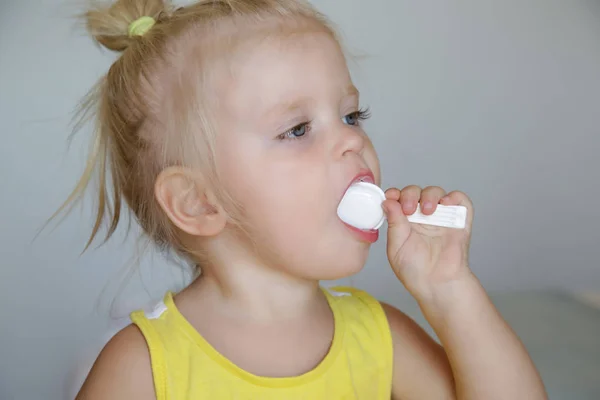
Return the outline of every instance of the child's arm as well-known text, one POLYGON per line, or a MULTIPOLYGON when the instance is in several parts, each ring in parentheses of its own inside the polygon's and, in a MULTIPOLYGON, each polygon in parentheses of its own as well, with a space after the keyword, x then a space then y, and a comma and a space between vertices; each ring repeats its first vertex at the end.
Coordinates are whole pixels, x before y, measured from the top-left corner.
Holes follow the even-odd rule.
POLYGON ((156 400, 153 382, 149 352, 144 337, 136 326, 130 325, 118 333, 109 341, 100 354, 75 400, 129 400, 133 399, 146 400, 156 400))
POLYGON ((394 366, 393 399, 420 399, 424 398, 447 399, 509 399, 513 400, 524 399, 530 400, 547 399, 543 384, 528 354, 519 339, 500 316, 478 281, 474 277, 468 281, 455 283, 447 298, 440 296, 436 304, 420 304, 423 313, 441 341, 443 348, 434 341, 411 319, 393 307, 383 303, 390 325, 394 344, 394 366))
POLYGON ((425 338, 420 330, 412 325, 402 313, 385 306, 393 333, 395 353, 394 396, 405 398, 430 398, 538 400, 547 399, 542 381, 523 345, 498 313, 480 284, 468 267, 468 254, 473 216, 473 208, 467 196, 459 192, 445 193, 441 188, 431 187, 424 190, 413 186, 401 190, 389 190, 384 205, 389 223, 387 254, 394 272, 419 304, 424 315, 436 333, 445 349, 446 357, 440 356, 440 350, 430 338, 425 338), (408 223, 406 216, 412 214, 419 202, 423 204, 463 205, 469 210, 466 229, 450 229, 408 223), (399 375, 399 371, 421 369, 427 364, 436 365, 423 379, 417 376, 411 381, 399 375), (405 349, 415 345, 420 352, 411 351, 408 358, 405 349))
POLYGON ((421 303, 421 309, 446 350, 453 372, 458 399, 509 399, 514 400, 525 399, 529 400, 546 399, 547 395, 540 377, 524 346, 493 305, 483 288, 473 275, 447 285, 445 289, 438 292, 435 300, 421 303))

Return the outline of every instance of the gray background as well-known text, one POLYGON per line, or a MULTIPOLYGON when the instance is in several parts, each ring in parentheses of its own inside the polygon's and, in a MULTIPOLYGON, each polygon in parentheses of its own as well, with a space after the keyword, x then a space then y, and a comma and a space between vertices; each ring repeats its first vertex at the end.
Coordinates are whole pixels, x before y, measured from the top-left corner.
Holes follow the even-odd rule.
MULTIPOLYGON (((489 291, 556 289, 572 291, 600 289, 599 179, 600 43, 600 2, 591 0, 465 0, 443 1, 369 0, 313 1, 339 25, 352 53, 364 56, 351 65, 357 85, 374 116, 367 126, 381 157, 385 186, 434 185, 466 191, 473 199, 477 210, 472 248, 472 267, 489 291)), ((4 0, 0 5, 0 114, 2 141, 0 147, 0 259, 0 399, 63 399, 74 363, 94 356, 114 322, 106 318, 111 303, 115 318, 183 284, 185 275, 159 257, 143 252, 141 272, 131 277, 129 286, 121 288, 122 272, 135 253, 133 238, 125 239, 123 230, 110 244, 80 256, 91 225, 90 202, 69 217, 58 228, 47 230, 34 240, 37 231, 70 192, 85 162, 89 131, 82 132, 67 149, 71 112, 82 95, 107 70, 114 56, 99 50, 72 25, 70 4, 47 0, 4 0)), ((374 246, 366 269, 348 282, 397 305, 409 304, 406 293, 389 270, 382 240, 374 246)))

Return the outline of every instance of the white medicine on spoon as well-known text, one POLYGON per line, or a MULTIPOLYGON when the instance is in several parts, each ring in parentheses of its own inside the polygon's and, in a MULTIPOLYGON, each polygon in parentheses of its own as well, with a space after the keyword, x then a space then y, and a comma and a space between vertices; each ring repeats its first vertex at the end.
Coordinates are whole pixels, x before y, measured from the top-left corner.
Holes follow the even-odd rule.
MULTIPOLYGON (((366 182, 357 182, 348 189, 338 206, 337 213, 340 219, 349 225, 362 230, 377 230, 382 226, 385 220, 385 215, 382 208, 382 203, 386 200, 384 191, 376 185, 366 182)), ((466 226, 467 209, 463 206, 453 206, 437 205, 436 211, 430 215, 424 215, 421 211, 419 204, 417 210, 411 215, 406 217, 410 222, 451 228, 462 229, 466 226)))

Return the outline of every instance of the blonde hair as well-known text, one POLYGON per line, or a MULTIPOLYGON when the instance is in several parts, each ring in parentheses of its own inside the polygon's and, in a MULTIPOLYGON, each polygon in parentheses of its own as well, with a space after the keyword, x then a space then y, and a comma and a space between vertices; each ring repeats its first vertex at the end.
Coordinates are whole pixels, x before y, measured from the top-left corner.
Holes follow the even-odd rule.
MULTIPOLYGON (((203 167, 215 190, 219 190, 214 151, 215 128, 209 112, 209 103, 216 100, 216 94, 210 92, 206 83, 210 74, 208 64, 220 49, 215 43, 231 44, 236 34, 241 39, 240 26, 254 27, 256 31, 269 29, 268 21, 279 21, 281 27, 292 21, 313 21, 337 39, 330 22, 304 0, 206 0, 178 9, 161 0, 119 0, 110 6, 94 6, 84 14, 87 30, 100 45, 122 54, 82 101, 79 107, 77 128, 94 116, 95 122, 93 145, 85 169, 74 190, 57 213, 62 212, 83 196, 96 175, 98 179, 94 226, 85 249, 94 241, 103 225, 109 226, 104 241, 112 236, 122 219, 125 209, 129 209, 150 239, 162 249, 173 250, 189 259, 192 255, 154 197, 154 185, 159 172, 169 165, 191 165, 203 167), (143 36, 129 36, 129 25, 141 17, 152 17, 156 22, 143 36)), ((226 193, 217 193, 223 199, 227 199, 226 193)))

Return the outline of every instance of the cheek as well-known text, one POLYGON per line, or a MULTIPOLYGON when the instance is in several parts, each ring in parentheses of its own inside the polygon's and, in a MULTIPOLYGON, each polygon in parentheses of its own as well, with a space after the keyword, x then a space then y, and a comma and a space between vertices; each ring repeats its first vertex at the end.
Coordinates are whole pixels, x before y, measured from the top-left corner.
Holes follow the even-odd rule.
POLYGON ((310 248, 314 247, 315 233, 321 231, 324 225, 322 215, 315 215, 315 205, 308 203, 305 198, 298 197, 299 193, 285 190, 288 184, 282 184, 275 190, 269 190, 249 192, 242 201, 244 209, 243 220, 247 231, 251 236, 261 253, 270 257, 283 257, 293 259, 310 253, 310 248))
POLYGON ((243 201, 245 208, 253 218, 262 218, 282 224, 284 220, 287 225, 302 228, 309 226, 311 222, 318 221, 323 208, 322 189, 315 180, 304 179, 298 176, 285 176, 270 180, 268 184, 266 180, 259 180, 253 184, 251 189, 246 192, 243 201))
POLYGON ((327 195, 322 193, 321 181, 310 176, 281 174, 281 170, 275 173, 271 171, 265 175, 247 174, 242 190, 236 191, 236 198, 242 206, 244 211, 244 217, 254 233, 281 250, 288 245, 296 246, 308 242, 326 225, 328 205, 326 201, 327 195))
POLYGON ((222 184, 235 203, 240 206, 242 222, 255 234, 265 237, 271 237, 270 242, 285 240, 290 242, 307 240, 316 231, 321 229, 334 218, 337 205, 332 203, 332 195, 335 185, 331 185, 325 165, 315 152, 305 152, 301 154, 289 154, 284 157, 279 154, 269 157, 260 149, 255 149, 251 142, 234 150, 231 142, 226 151, 219 154, 219 172, 222 184))
POLYGON ((224 133, 219 139, 217 146, 217 167, 219 178, 219 183, 228 195, 235 203, 240 205, 243 209, 252 208, 253 198, 260 194, 264 190, 265 180, 269 180, 267 176, 268 170, 262 170, 257 163, 257 157, 254 155, 258 152, 256 140, 251 140, 243 135, 236 135, 224 133), (261 173, 265 177, 266 179, 261 179, 261 173))

